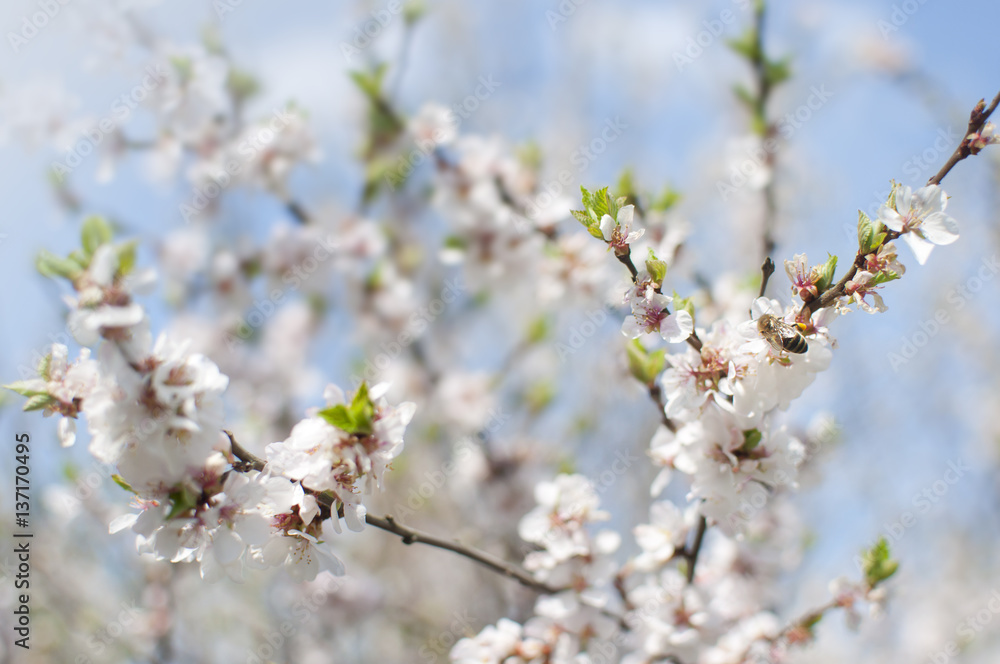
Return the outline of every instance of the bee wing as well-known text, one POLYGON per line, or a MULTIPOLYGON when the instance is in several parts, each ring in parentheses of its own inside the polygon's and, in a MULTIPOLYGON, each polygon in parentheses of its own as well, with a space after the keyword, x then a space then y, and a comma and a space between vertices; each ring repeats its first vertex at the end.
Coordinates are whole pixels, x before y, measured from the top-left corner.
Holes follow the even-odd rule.
POLYGON ((780 338, 776 335, 765 335, 763 337, 768 344, 775 352, 780 354, 784 352, 784 348, 780 342, 780 338))
POLYGON ((782 338, 797 338, 800 334, 798 329, 789 324, 779 320, 780 321, 776 321, 776 329, 782 338))

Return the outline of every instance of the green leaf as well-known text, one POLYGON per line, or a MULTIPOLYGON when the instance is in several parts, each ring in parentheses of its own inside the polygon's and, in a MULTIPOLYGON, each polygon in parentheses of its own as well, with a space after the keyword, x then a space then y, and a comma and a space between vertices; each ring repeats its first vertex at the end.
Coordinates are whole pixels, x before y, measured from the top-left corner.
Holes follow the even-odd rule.
POLYGON ((589 215, 586 211, 578 210, 572 210, 571 212, 572 216, 580 222, 584 227, 588 228, 592 226, 594 221, 589 215))
POLYGON ((547 316, 538 316, 529 326, 526 336, 526 342, 530 344, 540 343, 550 336, 550 324, 547 316))
POLYGON ((450 235, 445 238, 444 245, 445 249, 462 250, 466 248, 467 244, 465 239, 458 236, 450 235))
POLYGON ((681 200, 682 196, 679 191, 673 189, 669 186, 665 186, 661 194, 653 200, 650 205, 650 209, 656 211, 665 212, 677 204, 681 200))
POLYGON ((24 413, 38 410, 42 410, 50 406, 56 404, 56 400, 48 394, 39 394, 29 397, 23 408, 24 413))
POLYGON ((695 310, 693 298, 681 298, 675 290, 673 293, 673 304, 676 311, 683 310, 688 312, 694 320, 695 316, 695 310))
POLYGON ((894 575, 899 565, 898 561, 890 558, 890 551, 888 543, 885 537, 881 537, 871 549, 863 552, 862 559, 862 566, 866 581, 869 587, 873 588, 878 584, 894 575))
POLYGON ((123 478, 120 474, 113 474, 111 477, 114 482, 119 486, 129 492, 135 494, 136 492, 123 478))
POLYGON ((377 99, 380 95, 380 77, 377 71, 385 65, 380 65, 374 72, 354 71, 349 72, 349 76, 359 89, 370 99, 377 99))
POLYGON ((902 277, 898 274, 890 270, 886 270, 877 274, 875 274, 870 282, 873 285, 879 285, 893 281, 902 277))
POLYGON ((894 180, 891 180, 891 184, 890 191, 887 197, 886 206, 891 209, 895 209, 895 196, 897 191, 901 185, 894 180))
POLYGON ((637 338, 626 345, 626 352, 631 374, 644 385, 652 385, 665 366, 666 350, 662 349, 648 353, 637 338))
POLYGON ((780 60, 774 61, 768 61, 765 63, 764 76, 768 83, 772 87, 778 85, 791 77, 792 73, 791 68, 791 58, 787 57, 780 60))
POLYGON ((361 383, 350 405, 339 404, 319 411, 318 415, 333 426, 350 434, 369 435, 373 432, 374 405, 370 399, 366 383, 361 383))
POLYGON ((559 462, 556 469, 558 474, 575 474, 578 470, 574 460, 568 457, 564 457, 559 462))
POLYGON ((102 245, 110 242, 112 238, 113 234, 109 224, 102 218, 98 216, 89 216, 84 221, 81 228, 81 238, 83 251, 88 258, 92 256, 97 249, 102 245))
POLYGON ((214 55, 225 56, 224 44, 218 30, 215 26, 209 26, 202 29, 201 34, 201 41, 207 51, 214 55))
POLYGON ((49 380, 49 370, 52 358, 51 352, 41 358, 36 369, 39 376, 45 380, 49 380))
POLYGON ((227 80, 227 86, 231 93, 236 97, 244 100, 253 96, 259 92, 260 88, 258 80, 248 72, 232 69, 229 72, 227 80))
POLYGON ((756 448, 762 440, 762 434, 757 428, 743 431, 744 438, 744 442, 742 446, 743 451, 748 452, 756 448))
POLYGON ((67 259, 75 264, 82 271, 87 270, 91 262, 92 257, 81 249, 74 249, 67 257, 67 259))
POLYGON ((526 405, 529 411, 533 414, 537 414, 544 410, 555 399, 557 392, 551 381, 541 380, 535 382, 528 387, 523 396, 526 405))
POLYGON ((517 147, 516 154, 518 161, 527 168, 533 171, 537 171, 541 168, 543 161, 543 153, 541 148, 537 142, 530 141, 517 147))
POLYGON ((758 48, 758 42, 756 30, 752 25, 738 38, 727 40, 728 46, 735 52, 750 61, 755 62, 760 59, 761 54, 758 48))
POLYGON ((193 72, 193 64, 191 58, 180 56, 172 56, 168 59, 183 82, 189 81, 193 72))
POLYGON ((118 273, 123 276, 130 274, 134 269, 136 262, 137 241, 131 240, 120 244, 116 246, 115 250, 117 254, 119 266, 118 273))
POLYGON ((351 404, 350 411, 356 425, 355 431, 351 433, 358 433, 371 434, 373 430, 373 421, 375 409, 374 405, 370 399, 368 392, 367 384, 363 382, 359 387, 351 404))
POLYGON ((347 406, 339 404, 319 411, 317 414, 331 425, 347 432, 353 431, 354 423, 347 406))
POLYGON ((38 390, 33 388, 33 386, 38 384, 38 379, 34 380, 22 381, 17 381, 13 383, 3 385, 2 387, 25 397, 34 397, 40 395, 48 395, 47 389, 38 390))
POLYGON ((870 246, 873 235, 874 236, 875 230, 871 220, 860 208, 858 211, 858 236, 859 250, 864 254, 869 253, 868 249, 870 246))
POLYGON ((619 177, 616 187, 616 192, 630 201, 629 202, 634 203, 637 197, 637 190, 635 185, 633 172, 631 168, 625 168, 619 177))
POLYGON ((823 619, 824 615, 822 612, 817 612, 809 616, 801 623, 802 627, 803 627, 811 632, 813 628, 823 619))
POLYGON ((733 89, 735 96, 749 108, 752 109, 756 106, 756 98, 744 85, 735 85, 733 89))
POLYGON ((46 250, 42 250, 36 258, 35 264, 38 271, 42 276, 51 278, 60 277, 72 280, 78 277, 83 271, 79 265, 74 261, 68 258, 62 258, 51 253, 46 250))
POLYGON ((863 211, 859 210, 858 232, 859 250, 864 255, 877 251, 881 246, 885 238, 886 234, 880 230, 883 228, 881 222, 871 220, 863 211))
POLYGON ((645 264, 646 270, 655 282, 662 285, 664 281, 667 271, 667 264, 665 261, 657 259, 652 249, 649 249, 649 257, 646 259, 645 264))
POLYGON ((403 11, 404 20, 407 25, 412 25, 422 18, 427 11, 425 3, 415 0, 410 0, 404 4, 403 11))
POLYGON ((171 508, 166 518, 168 520, 172 519, 191 510, 197 506, 198 502, 198 496, 192 490, 186 488, 177 489, 172 492, 168 496, 171 502, 171 508))
POLYGON ((612 218, 616 218, 617 209, 613 215, 610 209, 613 202, 608 194, 607 186, 594 192, 591 205, 590 210, 599 222, 605 214, 609 214, 612 218))
POLYGON ((818 291, 822 293, 830 287, 834 282, 834 275, 837 262, 837 256, 828 254, 828 260, 820 266, 818 266, 819 278, 816 283, 818 291))

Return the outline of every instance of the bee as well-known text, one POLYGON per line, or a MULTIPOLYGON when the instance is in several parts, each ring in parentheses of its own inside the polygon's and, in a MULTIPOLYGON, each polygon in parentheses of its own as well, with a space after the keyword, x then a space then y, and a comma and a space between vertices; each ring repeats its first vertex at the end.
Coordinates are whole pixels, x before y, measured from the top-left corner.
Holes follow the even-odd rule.
POLYGON ((789 353, 800 354, 805 353, 808 349, 808 344, 799 327, 791 325, 770 314, 762 314, 757 320, 757 330, 761 337, 778 353, 785 351, 789 353))

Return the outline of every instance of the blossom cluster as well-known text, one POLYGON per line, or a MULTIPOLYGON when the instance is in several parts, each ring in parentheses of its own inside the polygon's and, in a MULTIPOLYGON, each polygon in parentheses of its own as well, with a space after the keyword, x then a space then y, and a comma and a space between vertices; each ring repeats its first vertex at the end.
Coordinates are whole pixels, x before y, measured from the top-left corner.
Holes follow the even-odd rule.
POLYGON ((198 562, 204 578, 242 578, 245 568, 284 566, 295 579, 313 579, 320 570, 343 573, 343 566, 332 550, 332 535, 341 531, 341 518, 351 530, 362 530, 366 518, 362 497, 382 488, 384 474, 402 448, 404 431, 415 411, 412 402, 393 407, 383 397, 387 386, 360 386, 348 404, 341 389, 331 385, 325 391, 326 404, 293 427, 288 439, 267 446, 263 468, 247 467, 224 430, 223 395, 230 381, 210 359, 163 334, 153 344, 148 317, 133 296, 139 284, 148 282, 151 275, 135 273, 130 246, 111 243, 111 229, 100 218, 91 218, 83 227, 84 249, 63 260, 50 255, 39 260, 43 271, 70 279, 77 296, 68 298, 70 329, 81 346, 97 346, 95 358, 86 347, 75 362, 69 364, 67 347, 57 343, 39 366, 40 377, 8 386, 30 399, 25 407, 63 416, 58 427, 64 446, 76 440, 75 419, 85 416, 90 434, 89 451, 102 463, 117 470, 114 481, 133 494, 132 503, 137 511, 119 516, 109 525, 112 533, 130 527, 137 535, 138 549, 165 560, 198 562))

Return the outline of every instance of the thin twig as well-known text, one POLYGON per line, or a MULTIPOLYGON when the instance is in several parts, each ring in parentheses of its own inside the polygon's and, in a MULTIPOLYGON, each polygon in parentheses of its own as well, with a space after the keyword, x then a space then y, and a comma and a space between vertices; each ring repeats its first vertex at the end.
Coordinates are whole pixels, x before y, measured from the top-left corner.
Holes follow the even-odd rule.
POLYGON ((650 396, 658 407, 661 415, 661 423, 671 432, 676 434, 677 426, 666 414, 666 406, 661 386, 658 383, 654 382, 648 385, 648 389, 650 396))
POLYGON ((696 566, 707 528, 707 519, 703 514, 699 519, 695 534, 695 538, 692 543, 690 548, 685 549, 684 557, 687 561, 686 580, 688 584, 692 583, 694 578, 696 566))
MULTIPOLYGON (((754 56, 751 62, 753 67, 756 90, 753 112, 759 122, 763 132, 762 141, 764 143, 775 134, 775 126, 767 120, 767 106, 773 87, 767 68, 767 58, 764 51, 765 3, 761 2, 757 6, 754 17, 754 30, 755 46, 753 50, 754 56)), ((775 153, 765 149, 767 167, 773 171, 762 191, 765 205, 763 223, 763 254, 766 258, 773 254, 776 248, 776 241, 774 235, 774 228, 777 217, 777 205, 774 175, 775 153)))
POLYGON ((638 271, 632 260, 630 250, 626 253, 621 254, 615 253, 616 257, 629 271, 633 283, 637 282, 638 271))
POLYGON ((745 650, 740 661, 747 661, 753 644, 759 641, 763 641, 770 644, 772 649, 779 643, 784 642, 786 646, 807 640, 808 632, 802 635, 798 634, 790 638, 793 633, 807 630, 829 611, 842 606, 841 602, 836 598, 816 608, 809 611, 790 623, 773 637, 765 637, 752 642, 745 650))
POLYGON ((291 214, 296 221, 303 225, 307 225, 311 222, 311 218, 302 205, 294 200, 288 200, 286 203, 286 208, 291 214))
POLYGON ((547 594, 554 594, 564 590, 536 580, 527 572, 491 554, 425 533, 405 526, 399 523, 390 515, 379 517, 367 513, 365 522, 375 527, 399 536, 406 545, 418 543, 450 551, 475 561, 492 570, 517 581, 525 586, 547 594))
POLYGON ((955 165, 960 161, 973 154, 968 137, 973 134, 978 134, 988 119, 1000 102, 1000 93, 999 91, 989 106, 985 108, 985 100, 981 99, 970 115, 970 120, 965 134, 961 143, 942 168, 928 180, 927 185, 939 184, 955 165))
POLYGON ((763 297, 770 278, 775 270, 775 264, 769 255, 765 260, 761 267, 762 279, 758 297, 763 297))

